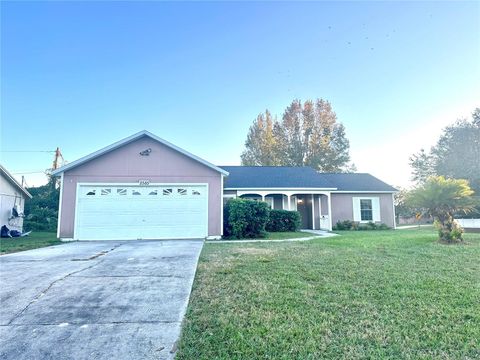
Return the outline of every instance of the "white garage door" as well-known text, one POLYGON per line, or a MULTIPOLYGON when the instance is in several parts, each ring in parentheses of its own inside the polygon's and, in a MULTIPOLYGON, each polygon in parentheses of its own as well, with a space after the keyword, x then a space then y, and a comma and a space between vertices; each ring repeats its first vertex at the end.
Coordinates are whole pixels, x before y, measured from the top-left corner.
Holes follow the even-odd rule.
POLYGON ((165 185, 159 186, 153 185, 147 186, 127 185, 123 186, 117 185, 80 185, 78 189, 75 231, 75 238, 82 240, 111 240, 134 239, 164 239, 203 238, 207 236, 208 216, 208 197, 206 185, 165 185))

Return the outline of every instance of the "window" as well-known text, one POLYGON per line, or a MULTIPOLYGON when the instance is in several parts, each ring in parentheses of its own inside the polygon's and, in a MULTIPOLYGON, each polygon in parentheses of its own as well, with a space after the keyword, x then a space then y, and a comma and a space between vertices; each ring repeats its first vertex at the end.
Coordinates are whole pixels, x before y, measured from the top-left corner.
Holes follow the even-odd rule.
POLYGON ((132 195, 141 195, 141 193, 140 192, 136 190, 132 190, 132 195))
POLYGON ((163 194, 164 196, 168 196, 172 194, 172 189, 170 188, 166 188, 168 189, 163 189, 163 194))
POLYGON ((94 189, 95 190, 91 190, 86 193, 87 196, 94 196, 96 194, 96 190, 94 189))
POLYGON ((156 190, 154 190, 150 192, 149 195, 158 195, 158 191, 156 190))
POLYGON ((105 189, 101 189, 101 195, 110 195, 111 193, 111 189, 109 188, 103 188, 105 189))
POLYGON ((361 221, 372 221, 373 219, 373 211, 372 200, 370 199, 360 199, 360 209, 361 221))
POLYGON ((202 194, 200 192, 196 190, 192 190, 192 195, 197 195, 197 196, 202 194))
POLYGON ((120 195, 127 195, 127 189, 123 188, 119 188, 118 190, 117 188, 117 194, 120 195))
POLYGON ((187 195, 187 189, 182 188, 178 188, 177 191, 178 194, 181 195, 187 195))

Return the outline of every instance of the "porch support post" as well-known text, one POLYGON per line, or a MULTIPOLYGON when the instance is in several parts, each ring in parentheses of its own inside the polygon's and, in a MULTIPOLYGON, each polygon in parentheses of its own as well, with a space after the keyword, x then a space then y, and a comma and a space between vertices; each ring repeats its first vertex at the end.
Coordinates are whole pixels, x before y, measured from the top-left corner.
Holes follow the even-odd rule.
POLYGON ((291 197, 291 195, 289 194, 287 195, 288 205, 288 210, 292 210, 291 197))
POLYGON ((265 195, 263 194, 261 194, 262 201, 265 201, 265 195))
POLYGON ((314 194, 311 194, 311 198, 312 214, 312 229, 315 230, 315 213, 314 209, 315 205, 314 198, 314 194))
POLYGON ((331 193, 330 193, 327 195, 328 199, 328 207, 329 225, 329 231, 332 231, 332 218, 331 201, 331 193))

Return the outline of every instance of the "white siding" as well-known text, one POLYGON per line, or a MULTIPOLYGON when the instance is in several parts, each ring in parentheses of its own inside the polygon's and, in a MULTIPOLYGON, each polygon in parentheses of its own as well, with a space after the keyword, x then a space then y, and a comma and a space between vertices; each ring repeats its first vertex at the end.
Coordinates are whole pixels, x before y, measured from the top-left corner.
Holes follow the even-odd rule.
POLYGON ((9 229, 13 229, 21 231, 23 226, 23 219, 19 218, 12 220, 9 224, 8 219, 11 214, 11 210, 16 203, 19 213, 23 213, 25 200, 22 192, 1 174, 0 179, 0 226, 6 225, 9 229))

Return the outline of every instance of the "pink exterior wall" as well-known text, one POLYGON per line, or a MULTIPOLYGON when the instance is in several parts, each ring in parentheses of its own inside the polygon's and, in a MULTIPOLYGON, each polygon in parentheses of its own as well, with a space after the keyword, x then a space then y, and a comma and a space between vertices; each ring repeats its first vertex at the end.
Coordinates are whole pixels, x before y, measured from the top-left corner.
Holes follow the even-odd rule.
POLYGON ((146 136, 65 172, 63 181, 61 211, 60 230, 59 234, 60 238, 73 238, 76 195, 77 183, 93 182, 104 183, 132 183, 137 184, 139 180, 148 180, 152 183, 208 183, 208 236, 217 236, 221 235, 221 208, 222 200, 221 177, 220 173, 146 136), (140 156, 139 152, 151 147, 152 151, 149 156, 140 156))
POLYGON ((353 197, 378 197, 380 204, 380 215, 381 223, 383 223, 390 227, 394 227, 393 199, 391 193, 332 193, 331 204, 332 202, 332 225, 334 226, 338 221, 353 220, 353 197))

